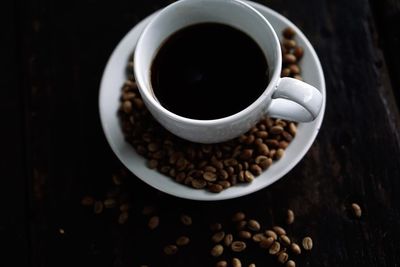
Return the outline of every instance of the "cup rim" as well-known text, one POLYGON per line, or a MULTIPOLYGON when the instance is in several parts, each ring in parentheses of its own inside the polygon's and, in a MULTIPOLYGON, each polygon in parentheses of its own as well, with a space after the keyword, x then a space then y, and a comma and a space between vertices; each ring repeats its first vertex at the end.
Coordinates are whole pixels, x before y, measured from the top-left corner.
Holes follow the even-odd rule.
POLYGON ((137 50, 142 49, 143 45, 142 45, 144 37, 150 30, 158 19, 177 6, 184 4, 187 2, 198 2, 198 3, 211 0, 181 0, 167 6, 156 15, 144 29, 140 36, 135 49, 134 58, 134 74, 140 94, 155 108, 171 119, 181 122, 194 125, 215 125, 232 122, 251 113, 253 109, 264 101, 266 96, 275 86, 275 89, 280 78, 280 71, 282 63, 282 57, 280 49, 280 42, 275 31, 267 19, 258 11, 247 3, 240 0, 218 0, 221 2, 231 3, 233 2, 254 13, 254 18, 259 20, 270 33, 275 44, 274 50, 275 62, 274 66, 275 68, 267 86, 256 100, 244 109, 234 114, 221 118, 204 120, 188 118, 172 112, 163 106, 156 100, 151 92, 143 89, 147 87, 141 77, 137 75, 135 70, 139 68, 137 59, 138 55, 137 50))

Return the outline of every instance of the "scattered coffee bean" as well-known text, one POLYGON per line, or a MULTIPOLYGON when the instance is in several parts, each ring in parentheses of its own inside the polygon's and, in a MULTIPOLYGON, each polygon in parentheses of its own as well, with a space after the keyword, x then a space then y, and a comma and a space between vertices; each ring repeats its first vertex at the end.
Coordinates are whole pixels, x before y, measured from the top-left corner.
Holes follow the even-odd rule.
POLYGON ((249 220, 247 224, 247 226, 250 230, 255 231, 259 231, 261 228, 260 223, 258 221, 254 220, 249 220))
POLYGON ((185 214, 181 215, 180 219, 183 225, 184 224, 185 226, 189 226, 192 225, 192 218, 188 215, 185 214))
POLYGON ((242 230, 246 228, 247 223, 248 222, 244 220, 239 222, 238 222, 236 227, 238 231, 239 230, 242 230))
POLYGON ((152 230, 156 229, 159 225, 159 217, 157 216, 153 216, 149 219, 148 223, 148 227, 151 231, 152 230))
POLYGON ((222 229, 222 224, 220 223, 212 223, 210 226, 210 230, 213 231, 218 231, 222 229))
POLYGON ((214 246, 211 251, 211 255, 214 257, 218 257, 218 256, 222 255, 223 251, 224 251, 224 247, 222 245, 218 244, 214 246))
POLYGON ((301 47, 297 46, 294 50, 293 53, 296 57, 297 59, 301 59, 304 53, 304 49, 301 47))
POLYGON ((153 206, 144 206, 142 210, 142 214, 147 216, 150 215, 155 212, 155 207, 153 206))
POLYGON ((213 238, 211 238, 213 242, 217 243, 221 242, 224 238, 225 236, 225 232, 221 231, 216 233, 211 237, 213 238))
POLYGON ((231 245, 231 250, 235 252, 240 252, 246 249, 246 243, 242 241, 233 241, 231 245))
POLYGON ((232 234, 229 234, 225 235, 224 241, 224 245, 228 247, 231 246, 231 245, 233 241, 233 236, 232 234))
POLYGON ((283 63, 290 64, 296 63, 297 59, 295 55, 291 54, 284 54, 282 60, 283 58, 283 63))
POLYGON ((290 238, 286 235, 282 235, 279 237, 281 244, 282 242, 282 244, 287 246, 291 244, 291 242, 290 238))
POLYGON ((351 205, 353 213, 356 218, 360 218, 362 215, 362 211, 360 207, 357 203, 352 203, 351 205))
POLYGON ((265 234, 267 237, 271 237, 275 240, 277 240, 277 238, 278 238, 276 233, 272 230, 267 230, 266 229, 265 234))
POLYGON ((276 152, 275 154, 275 158, 279 160, 280 159, 282 158, 285 152, 284 149, 279 148, 276 152))
POLYGON ((184 246, 188 245, 190 241, 189 237, 185 236, 181 236, 177 238, 176 243, 177 246, 184 246))
POLYGON ((287 212, 287 216, 286 223, 288 224, 292 224, 294 221, 295 217, 294 212, 290 209, 288 209, 287 212))
POLYGON ((276 241, 274 242, 273 242, 269 249, 269 254, 273 255, 277 254, 280 250, 280 243, 276 241))
POLYGON ((176 254, 178 251, 178 247, 175 245, 170 244, 170 245, 165 246, 163 252, 164 250, 165 255, 169 255, 168 256, 176 254))
POLYGON ((304 239, 303 237, 302 244, 304 249, 307 250, 312 250, 313 244, 313 242, 311 238, 309 237, 305 237, 304 239))
POLYGON ((239 238, 246 239, 251 239, 252 235, 249 231, 243 231, 243 230, 238 233, 239 238))
POLYGON ((109 198, 103 201, 105 202, 103 203, 105 208, 111 208, 115 207, 116 203, 116 200, 111 198, 109 198))
POLYGON ((287 260, 286 267, 296 267, 296 265, 294 261, 293 260, 289 260, 288 262, 287 260))
POLYGON ((295 243, 292 243, 291 245, 291 249, 294 254, 297 255, 301 254, 301 250, 300 246, 295 243))
POLYGON ((236 258, 233 258, 232 261, 232 267, 242 267, 242 263, 241 263, 240 259, 236 258))
POLYGON ((270 236, 266 238, 261 240, 259 244, 261 248, 268 249, 269 249, 274 242, 275 239, 272 237, 270 236))
POLYGON ((121 204, 119 208, 121 212, 127 212, 128 211, 130 207, 128 203, 125 203, 121 204))
POLYGON ((232 221, 235 222, 243 221, 245 218, 246 217, 244 213, 242 212, 238 212, 234 214, 232 218, 232 221))
POLYGON ((289 257, 287 253, 285 252, 280 252, 278 255, 277 259, 279 263, 283 264, 286 263, 289 257))
POLYGON ((224 189, 223 185, 219 184, 214 184, 216 183, 212 184, 208 187, 210 192, 214 193, 218 193, 222 191, 224 189))
POLYGON ((127 222, 129 215, 129 213, 127 212, 121 212, 118 218, 118 223, 121 224, 125 224, 127 222))
POLYGON ((228 265, 229 264, 225 261, 221 261, 217 262, 215 266, 218 267, 227 267, 228 265))
POLYGON ((253 241, 258 243, 262 241, 262 240, 268 238, 262 233, 257 233, 256 235, 255 233, 252 237, 252 239, 253 241))
POLYGON ((256 264, 252 263, 247 266, 249 267, 256 267, 256 264))
POLYGON ((281 227, 279 226, 275 226, 274 225, 273 230, 277 235, 286 235, 286 231, 281 227))
POLYGON ((93 198, 89 196, 86 196, 82 198, 81 203, 84 206, 92 206, 94 203, 95 202, 93 198))
POLYGON ((103 202, 101 201, 95 201, 94 206, 94 213, 96 214, 100 214, 103 210, 103 202))

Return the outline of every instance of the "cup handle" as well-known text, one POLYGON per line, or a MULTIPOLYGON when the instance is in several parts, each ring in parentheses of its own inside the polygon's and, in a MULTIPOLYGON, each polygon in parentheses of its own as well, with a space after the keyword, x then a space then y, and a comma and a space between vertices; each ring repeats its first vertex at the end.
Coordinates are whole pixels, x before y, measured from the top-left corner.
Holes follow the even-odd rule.
POLYGON ((318 115, 321 109, 323 101, 322 93, 314 87, 302 81, 286 77, 280 79, 272 96, 272 100, 267 112, 269 116, 300 122, 309 122, 314 120, 318 115))

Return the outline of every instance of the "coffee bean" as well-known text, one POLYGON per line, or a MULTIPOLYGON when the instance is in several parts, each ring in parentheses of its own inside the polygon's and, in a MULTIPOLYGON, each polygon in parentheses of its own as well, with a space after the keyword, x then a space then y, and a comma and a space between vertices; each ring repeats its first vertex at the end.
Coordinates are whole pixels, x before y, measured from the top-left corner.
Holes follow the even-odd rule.
POLYGON ((228 159, 224 160, 224 164, 226 167, 235 166, 238 164, 237 160, 233 158, 228 159))
POLYGON ((225 180, 229 178, 229 175, 227 171, 225 170, 219 170, 218 175, 219 173, 219 178, 225 180))
POLYGON ((285 252, 280 252, 277 257, 278 262, 282 264, 284 264, 286 261, 287 263, 287 261, 289 257, 287 253, 285 252))
POLYGON ((122 100, 124 101, 129 100, 133 100, 136 96, 137 95, 133 92, 127 91, 128 92, 124 92, 122 95, 122 100))
POLYGON ((288 50, 294 49, 296 46, 296 41, 291 39, 284 39, 282 43, 283 46, 288 50))
POLYGON ((304 49, 301 47, 297 46, 294 50, 293 53, 296 57, 297 59, 301 59, 304 53, 304 49))
POLYGON ((281 235, 286 235, 286 231, 281 227, 279 226, 275 226, 274 225, 273 230, 276 234, 280 236, 281 235))
POLYGON ((222 185, 213 183, 214 184, 212 184, 208 187, 209 191, 213 193, 217 193, 221 192, 224 188, 222 185))
POLYGON ((84 206, 92 206, 94 203, 95 202, 93 198, 89 196, 86 196, 82 198, 81 203, 84 206))
POLYGON ((207 171, 203 174, 203 179, 209 182, 213 182, 216 181, 217 177, 216 173, 207 171))
POLYGON ((277 160, 281 159, 284 155, 285 151, 284 149, 278 148, 280 149, 276 150, 275 157, 277 160))
POLYGON ((266 156, 267 156, 269 152, 269 148, 267 144, 261 143, 263 144, 257 145, 257 149, 259 153, 260 154, 266 156))
POLYGON ((231 187, 231 183, 228 181, 218 181, 218 185, 219 183, 223 188, 224 189, 231 187))
POLYGON ((157 216, 153 216, 149 219, 148 224, 148 228, 151 230, 153 230, 157 228, 159 224, 159 217, 157 216))
POLYGON ((158 161, 154 159, 152 159, 148 161, 148 167, 151 169, 156 169, 158 165, 158 161))
POLYGON ((121 224, 125 224, 127 221, 129 216, 128 212, 121 212, 121 213, 118 218, 118 223, 121 224))
POLYGON ((289 133, 285 131, 283 131, 281 135, 283 136, 283 139, 284 137, 286 141, 291 142, 293 140, 293 136, 289 133))
POLYGON ((258 221, 251 219, 253 220, 249 220, 247 226, 251 231, 259 231, 261 228, 260 223, 258 221))
POLYGON ((95 201, 94 206, 94 213, 96 214, 100 214, 103 210, 103 202, 101 201, 95 201))
POLYGON ((176 254, 178 251, 178 247, 175 245, 168 245, 166 246, 165 246, 163 250, 166 256, 167 254, 168 256, 176 254))
POLYGON ((196 189, 201 189, 206 187, 207 183, 205 180, 201 179, 193 179, 191 182, 192 187, 196 189))
POLYGON ((289 260, 288 262, 287 260, 286 267, 296 267, 296 265, 294 261, 293 260, 289 260))
POLYGON ((246 243, 242 241, 233 241, 231 244, 231 250, 235 252, 241 252, 246 249, 246 243))
POLYGON ((295 123, 291 122, 290 121, 288 128, 289 133, 293 136, 295 136, 297 132, 297 127, 295 123))
POLYGON ((290 73, 293 75, 298 74, 302 71, 300 71, 300 67, 296 64, 291 64, 287 67, 289 67, 290 73))
POLYGON ((252 235, 250 232, 242 230, 243 231, 239 231, 238 236, 243 239, 249 239, 253 236, 252 235))
POLYGON ((284 29, 282 33, 284 37, 288 39, 292 39, 295 35, 296 33, 294 29, 290 27, 288 27, 284 29))
POLYGON ((277 240, 277 234, 272 230, 267 230, 266 229, 265 234, 267 237, 271 237, 275 240, 277 240))
POLYGON ((189 237, 185 236, 181 236, 177 238, 176 243, 177 246, 185 246, 189 244, 190 242, 190 241, 189 237))
POLYGON ((286 235, 282 235, 279 237, 282 244, 287 246, 291 244, 291 242, 290 238, 286 235))
POLYGON ((145 215, 149 215, 153 213, 154 213, 155 209, 155 207, 153 206, 144 206, 142 210, 142 214, 145 215))
POLYGON ((307 250, 312 250, 313 244, 313 242, 311 238, 309 237, 305 237, 304 239, 303 237, 302 244, 304 249, 307 250))
POLYGON ((282 133, 284 129, 283 128, 282 126, 278 125, 274 126, 270 129, 270 131, 271 133, 277 135, 282 133))
POLYGON ((121 212, 127 212, 128 211, 130 207, 128 203, 125 203, 121 204, 119 208, 121 212))
POLYGON ((224 248, 222 245, 218 244, 214 246, 211 251, 211 255, 214 257, 217 257, 223 254, 224 248))
POLYGON ((258 243, 267 238, 266 237, 263 233, 257 233, 253 235, 252 238, 253 241, 258 243))
POLYGON ((246 170, 244 173, 244 180, 249 183, 253 181, 254 180, 254 176, 251 172, 246 170))
POLYGON ((289 77, 291 73, 289 68, 283 68, 281 73, 281 77, 289 77))
POLYGON ((111 208, 115 207, 116 203, 116 200, 111 198, 109 198, 103 201, 105 202, 103 203, 105 208, 111 208))
POLYGON ((247 221, 243 220, 243 221, 238 222, 236 226, 237 230, 241 230, 245 229, 246 225, 247 225, 247 221))
POLYGON ((270 236, 266 238, 261 240, 259 244, 261 248, 268 249, 269 249, 274 242, 275 239, 272 237, 270 236))
POLYGON ((214 223, 210 224, 210 230, 213 231, 218 231, 222 229, 222 224, 220 223, 214 223))
POLYGON ((233 240, 233 235, 231 234, 226 234, 224 239, 223 241, 224 245, 228 247, 232 244, 233 240))
POLYGON ((264 170, 268 168, 271 164, 272 166, 272 160, 266 156, 260 155, 262 156, 258 156, 255 160, 256 164, 262 169, 264 170))
POLYGON ((232 267, 242 267, 242 263, 241 263, 240 259, 236 258, 233 258, 232 261, 232 267))
POLYGON ((260 166, 256 164, 252 164, 250 167, 250 170, 255 176, 259 176, 262 172, 262 168, 260 166))
POLYGON ((296 63, 297 59, 296 56, 295 56, 292 54, 285 54, 282 59, 283 61, 283 63, 290 64, 296 63))
POLYGON ((131 113, 132 111, 132 102, 130 101, 124 101, 122 105, 122 110, 127 114, 131 113))
POLYGON ((233 223, 234 222, 238 222, 244 220, 246 216, 245 215, 243 212, 238 212, 234 214, 232 218, 233 223))
POLYGON ((290 209, 288 209, 287 212, 287 216, 286 223, 288 224, 292 224, 294 221, 295 217, 294 212, 290 209))
POLYGON ((225 261, 220 261, 216 263, 215 267, 227 267, 228 265, 229 264, 225 261))
POLYGON ((135 107, 136 108, 139 110, 143 109, 144 108, 144 104, 142 100, 143 99, 138 98, 134 98, 133 100, 133 104, 135 107))
POLYGON ((352 203, 351 205, 353 213, 356 218, 360 218, 362 215, 362 211, 360 207, 357 203, 352 203))
POLYGON ((266 139, 265 142, 269 147, 276 148, 279 146, 279 141, 275 139, 266 139))
POLYGON ((192 219, 189 215, 183 214, 180 216, 180 220, 183 225, 188 226, 192 225, 192 219))
POLYGON ((225 232, 221 231, 216 233, 211 237, 213 238, 211 238, 213 242, 217 243, 221 242, 224 238, 225 236, 225 232))
POLYGON ((280 243, 276 241, 275 242, 274 241, 269 249, 269 254, 273 255, 277 254, 280 250, 280 243))
POLYGON ((119 175, 113 175, 112 178, 113 183, 118 186, 119 185, 123 184, 122 183, 122 179, 123 180, 119 175))
POLYGON ((291 247, 292 252, 296 255, 297 255, 301 254, 301 250, 300 246, 295 243, 292 243, 290 249, 291 247))

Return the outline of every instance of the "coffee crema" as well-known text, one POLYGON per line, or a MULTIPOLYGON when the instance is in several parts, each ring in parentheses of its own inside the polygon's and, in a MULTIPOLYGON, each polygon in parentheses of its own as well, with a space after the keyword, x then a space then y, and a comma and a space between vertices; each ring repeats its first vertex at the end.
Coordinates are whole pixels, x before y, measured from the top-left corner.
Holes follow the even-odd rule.
POLYGON ((268 85, 269 80, 267 60, 258 44, 244 32, 227 25, 216 23, 202 23, 189 26, 178 31, 169 37, 161 46, 152 63, 151 70, 151 84, 155 96, 162 106, 175 114, 192 119, 207 120, 223 118, 238 113, 250 105, 261 95, 268 85))

